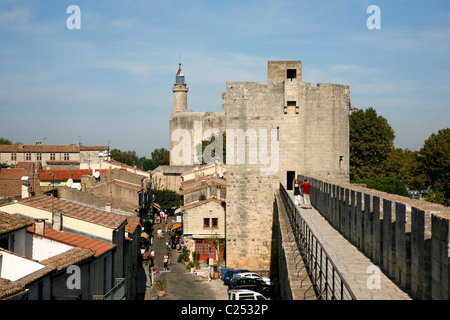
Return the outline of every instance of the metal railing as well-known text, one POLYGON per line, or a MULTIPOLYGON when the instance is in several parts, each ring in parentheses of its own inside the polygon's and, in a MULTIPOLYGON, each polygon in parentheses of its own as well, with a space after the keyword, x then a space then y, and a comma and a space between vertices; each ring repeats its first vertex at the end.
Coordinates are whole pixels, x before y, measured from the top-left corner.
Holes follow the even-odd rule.
POLYGON ((116 278, 114 287, 110 290, 104 295, 92 295, 92 299, 95 300, 121 300, 125 298, 125 278, 116 278))
POLYGON ((283 185, 280 183, 280 191, 290 222, 297 246, 303 257, 304 262, 304 266, 307 270, 308 275, 301 281, 301 286, 308 276, 313 284, 305 291, 305 297, 307 291, 313 288, 318 299, 323 300, 357 300, 348 285, 320 242, 311 230, 307 223, 301 216, 283 185))

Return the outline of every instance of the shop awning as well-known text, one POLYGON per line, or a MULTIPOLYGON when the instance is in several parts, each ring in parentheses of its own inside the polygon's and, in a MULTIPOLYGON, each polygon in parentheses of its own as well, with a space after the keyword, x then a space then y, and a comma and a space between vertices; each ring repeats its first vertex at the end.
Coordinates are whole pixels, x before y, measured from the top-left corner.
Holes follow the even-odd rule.
POLYGON ((182 224, 181 226, 181 223, 175 223, 177 224, 173 225, 172 230, 179 228, 181 228, 182 224))
POLYGON ((160 211, 161 209, 160 205, 156 204, 158 203, 153 203, 152 206, 156 209, 160 211))

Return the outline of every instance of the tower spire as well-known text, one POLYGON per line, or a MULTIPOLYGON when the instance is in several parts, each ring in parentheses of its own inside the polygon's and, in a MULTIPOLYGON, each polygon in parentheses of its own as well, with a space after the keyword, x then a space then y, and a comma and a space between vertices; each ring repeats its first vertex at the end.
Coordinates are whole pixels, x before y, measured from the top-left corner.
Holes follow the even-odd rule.
POLYGON ((182 112, 186 110, 187 108, 187 95, 188 89, 185 82, 185 78, 181 68, 181 55, 180 53, 179 60, 179 67, 176 76, 176 80, 174 86, 172 90, 174 94, 174 112, 182 112))

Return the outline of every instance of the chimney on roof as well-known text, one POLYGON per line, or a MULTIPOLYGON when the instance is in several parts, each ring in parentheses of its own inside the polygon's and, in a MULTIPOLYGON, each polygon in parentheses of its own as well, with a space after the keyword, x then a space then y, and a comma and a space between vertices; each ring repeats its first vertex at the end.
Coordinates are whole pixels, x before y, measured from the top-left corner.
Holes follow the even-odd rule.
POLYGON ((42 142, 41 141, 37 141, 36 144, 37 145, 42 145, 42 142))
POLYGON ((35 221, 35 234, 41 235, 45 235, 45 219, 39 219, 35 221))
POLYGON ((76 144, 70 144, 70 145, 74 150, 76 148, 76 144))
POLYGON ((62 229, 62 213, 60 212, 55 212, 53 213, 52 214, 52 226, 53 230, 57 231, 61 231, 62 229))
POLYGON ((28 198, 30 196, 29 187, 27 185, 23 184, 22 187, 22 199, 28 198))
POLYGON ((106 212, 112 212, 112 204, 111 203, 107 203, 105 204, 106 212))
POLYGON ((20 149, 23 149, 23 143, 21 142, 19 142, 18 145, 20 149))

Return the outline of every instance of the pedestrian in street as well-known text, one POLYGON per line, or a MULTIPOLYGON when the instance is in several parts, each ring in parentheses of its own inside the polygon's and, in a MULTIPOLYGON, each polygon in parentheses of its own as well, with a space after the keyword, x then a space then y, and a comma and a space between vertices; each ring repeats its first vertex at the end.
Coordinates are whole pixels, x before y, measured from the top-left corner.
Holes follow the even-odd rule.
POLYGON ((295 205, 301 205, 301 193, 300 186, 297 179, 296 181, 295 179, 294 189, 294 193, 295 205))
POLYGON ((169 257, 167 253, 166 253, 163 258, 164 269, 165 271, 168 270, 169 261, 169 257))
POLYGON ((310 200, 310 184, 309 184, 307 179, 305 177, 304 182, 301 186, 303 197, 304 203, 306 208, 312 208, 310 200))
POLYGON ((146 287, 149 287, 150 285, 149 265, 150 252, 149 254, 147 247, 145 247, 145 250, 143 256, 143 260, 142 264, 145 272, 146 278, 146 287))
POLYGON ((149 260, 149 265, 151 273, 153 274, 154 267, 155 261, 155 257, 150 255, 149 260))

